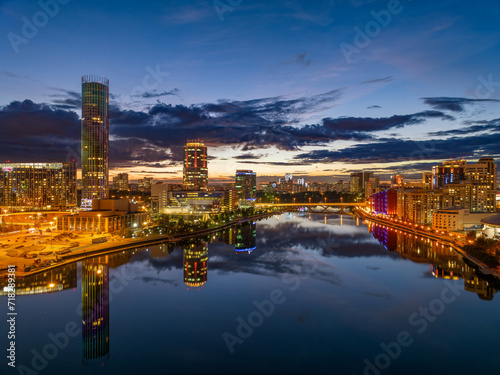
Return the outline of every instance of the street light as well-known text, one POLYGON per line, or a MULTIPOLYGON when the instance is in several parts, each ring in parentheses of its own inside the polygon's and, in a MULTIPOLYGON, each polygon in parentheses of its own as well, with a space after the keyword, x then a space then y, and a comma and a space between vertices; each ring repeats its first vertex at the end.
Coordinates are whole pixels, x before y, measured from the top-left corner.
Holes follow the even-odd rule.
POLYGON ((53 248, 52 235, 52 230, 53 230, 52 228, 53 222, 50 222, 50 226, 51 240, 51 248, 53 248))
POLYGON ((98 214, 98 231, 96 232, 100 233, 100 220, 101 214, 98 214))

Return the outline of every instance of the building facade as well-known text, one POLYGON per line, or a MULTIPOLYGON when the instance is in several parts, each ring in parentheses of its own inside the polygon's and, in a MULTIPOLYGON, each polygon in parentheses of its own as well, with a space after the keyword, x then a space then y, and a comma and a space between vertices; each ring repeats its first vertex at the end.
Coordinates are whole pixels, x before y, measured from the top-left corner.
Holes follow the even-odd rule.
POLYGON ((113 182, 112 186, 114 190, 121 191, 128 191, 129 189, 129 185, 128 174, 126 173, 119 173, 119 174, 113 177, 113 182))
POLYGON ((257 183, 256 173, 250 170, 237 170, 235 178, 235 188, 237 192, 239 200, 243 202, 253 201, 256 199, 257 183))
POLYGON ((455 208, 435 210, 432 220, 432 228, 436 230, 447 231, 464 231, 464 216, 466 209, 459 207, 455 208))
POLYGON ((442 165, 436 166, 433 167, 432 172, 433 175, 432 188, 435 189, 441 188, 447 184, 454 183, 458 183, 465 180, 465 171, 466 161, 462 159, 458 160, 452 160, 443 162, 442 165))
POLYGON ((203 141, 198 139, 199 140, 189 140, 184 148, 183 186, 185 190, 189 190, 204 191, 208 190, 208 178, 207 155, 207 147, 205 146, 203 141))
POLYGON ((82 127, 81 132, 82 176, 82 208, 90 208, 92 199, 104 199, 108 198, 109 190, 109 80, 101 76, 87 75, 82 77, 82 127))
POLYGON ((76 186, 76 162, 65 162, 63 163, 0 163, 0 206, 5 207, 10 210, 21 211, 55 210, 75 207, 77 203, 76 186))
POLYGON ((497 167, 493 158, 489 157, 481 158, 477 163, 465 165, 465 176, 467 183, 471 185, 470 212, 496 212, 496 187, 497 167))

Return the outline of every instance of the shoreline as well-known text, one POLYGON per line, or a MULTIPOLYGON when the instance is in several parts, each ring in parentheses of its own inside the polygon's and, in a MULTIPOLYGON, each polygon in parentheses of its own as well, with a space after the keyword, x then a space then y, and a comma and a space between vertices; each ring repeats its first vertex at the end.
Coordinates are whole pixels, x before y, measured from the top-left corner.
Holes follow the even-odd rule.
MULTIPOLYGON (((210 234, 236 225, 255 220, 263 219, 281 213, 281 211, 267 213, 237 218, 230 222, 214 227, 194 232, 184 233, 176 235, 160 235, 150 236, 149 238, 125 239, 118 244, 114 241, 97 244, 78 250, 78 248, 68 254, 60 255, 60 261, 54 263, 48 266, 36 268, 26 272, 24 271, 16 270, 16 276, 21 278, 52 270, 61 266, 86 259, 139 247, 156 245, 156 244, 177 242, 187 239, 194 238, 210 234)), ((8 264, 6 263, 0 270, 0 277, 7 275, 8 264)))
POLYGON ((403 231, 417 234, 423 237, 429 238, 443 244, 450 246, 464 258, 473 264, 473 268, 476 268, 478 272, 485 276, 491 276, 500 281, 500 273, 496 270, 491 268, 484 263, 465 252, 462 247, 453 240, 449 240, 428 232, 419 228, 409 228, 403 225, 402 225, 376 217, 371 216, 356 210, 355 215, 365 220, 368 220, 382 224, 388 227, 396 228, 403 231))

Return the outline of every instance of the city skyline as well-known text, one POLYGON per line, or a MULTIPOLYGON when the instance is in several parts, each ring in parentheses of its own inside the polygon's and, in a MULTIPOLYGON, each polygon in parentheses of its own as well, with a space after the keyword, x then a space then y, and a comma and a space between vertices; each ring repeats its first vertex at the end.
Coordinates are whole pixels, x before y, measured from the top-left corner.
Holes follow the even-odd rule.
POLYGON ((401 174, 418 180, 420 173, 447 159, 477 160, 484 155, 498 158, 500 77, 495 74, 500 34, 495 27, 500 5, 490 0, 478 5, 459 0, 453 7, 428 1, 418 2, 355 1, 307 3, 302 1, 242 3, 223 12, 210 2, 151 2, 150 7, 131 10, 132 2, 121 2, 118 12, 114 2, 92 3, 84 10, 78 2, 59 3, 53 16, 39 5, 21 1, 1 3, 4 36, 4 69, 0 73, 0 82, 5 89, 0 95, 0 135, 5 140, 0 159, 19 162, 52 159, 60 161, 75 157, 79 160, 81 98, 78 85, 80 75, 90 73, 106 75, 113 83, 110 92, 110 177, 126 171, 132 180, 150 176, 158 180, 182 180, 182 148, 187 139, 202 138, 209 149, 209 180, 230 180, 237 169, 253 169, 261 177, 282 175, 283 170, 296 176, 310 175, 320 180, 346 179, 353 171, 368 170, 382 176, 401 174), (110 49, 97 63, 84 58, 78 48, 83 36, 95 39, 104 34, 110 49), (37 11, 49 13, 48 22, 29 39, 24 34, 37 11), (119 36, 131 16, 137 26, 126 46, 119 36), (106 18, 107 24, 80 34, 86 16, 97 21, 106 18), (56 42, 67 52, 69 63, 45 52, 56 42), (14 34, 26 39, 28 43, 13 43, 14 34), (40 60, 39 68, 31 65, 33 60, 40 60), (167 42, 168 48, 157 48, 167 42), (131 57, 130 51, 141 51, 131 57))

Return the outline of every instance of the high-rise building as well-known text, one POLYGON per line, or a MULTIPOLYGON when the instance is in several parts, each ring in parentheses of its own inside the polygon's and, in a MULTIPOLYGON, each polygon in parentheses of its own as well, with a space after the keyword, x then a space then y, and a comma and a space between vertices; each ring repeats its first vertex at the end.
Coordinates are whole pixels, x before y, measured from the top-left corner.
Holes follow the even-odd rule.
POLYGON ((206 191, 208 188, 208 179, 207 156, 207 148, 202 140, 198 139, 199 140, 189 140, 184 148, 184 157, 183 180, 184 190, 197 190, 206 191))
POLYGON ((92 199, 103 199, 108 198, 109 186, 109 80, 102 76, 86 75, 82 77, 82 120, 81 139, 82 145, 81 149, 82 159, 82 208, 90 208, 92 199))
POLYGON ((235 248, 236 253, 241 253, 245 252, 249 254, 256 249, 256 222, 252 221, 246 222, 241 224, 237 229, 236 233, 235 248))
POLYGON ((436 189, 444 186, 450 183, 458 183, 465 180, 465 171, 466 161, 462 159, 458 160, 452 160, 443 162, 442 165, 434 166, 432 170, 433 178, 432 188, 436 189))
POLYGON ((112 186, 114 190, 121 191, 128 191, 129 189, 128 174, 126 173, 119 173, 119 174, 113 177, 113 184, 112 186))
POLYGON ((496 212, 496 182, 497 166, 492 157, 485 157, 480 159, 476 164, 467 164, 465 167, 465 175, 466 183, 471 185, 470 212, 496 212))
POLYGON ((237 192, 239 199, 245 201, 251 201, 255 200, 256 196, 256 173, 250 170, 237 170, 235 178, 235 188, 237 192))
POLYGON ((65 162, 63 163, 0 163, 0 206, 8 207, 14 210, 36 211, 37 210, 64 209, 76 206, 77 202, 76 187, 76 162, 65 162))

